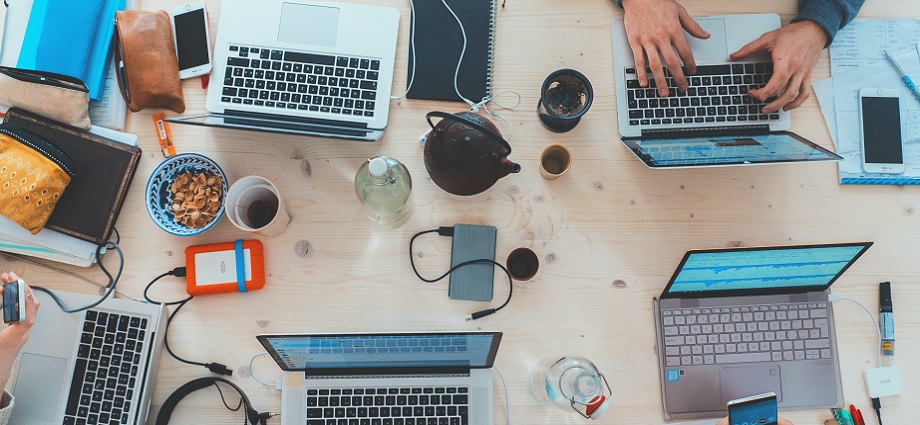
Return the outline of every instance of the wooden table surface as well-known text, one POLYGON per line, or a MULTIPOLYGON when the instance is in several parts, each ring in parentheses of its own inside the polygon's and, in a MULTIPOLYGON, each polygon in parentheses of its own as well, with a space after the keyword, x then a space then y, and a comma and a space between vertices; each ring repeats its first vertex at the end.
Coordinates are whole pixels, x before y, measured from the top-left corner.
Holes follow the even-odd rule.
MULTIPOLYGON (((263 291, 198 297, 178 314, 170 333, 171 347, 187 359, 228 364, 258 410, 279 410, 280 394, 251 380, 250 358, 263 351, 254 336, 258 333, 490 329, 505 332, 496 364, 507 380, 512 421, 517 424, 582 423, 581 416, 539 404, 529 388, 530 369, 542 356, 581 355, 595 361, 613 387, 612 405, 600 423, 649 425, 663 422, 652 304, 687 249, 741 245, 770 245, 868 240, 877 242, 833 287, 835 293, 858 299, 874 311, 878 305, 877 282, 892 281, 896 314, 897 356, 886 362, 900 366, 905 394, 882 399, 885 424, 907 424, 920 394, 920 356, 920 187, 839 185, 834 163, 659 171, 646 169, 620 142, 617 130, 610 27, 623 13, 609 0, 509 0, 498 10, 494 78, 496 92, 511 89, 522 96, 520 107, 499 112, 514 124, 511 159, 522 164, 522 173, 504 178, 480 196, 457 197, 440 190, 426 174, 419 137, 426 129, 425 114, 433 110, 460 112, 464 104, 412 100, 392 101, 387 134, 376 144, 172 125, 177 151, 203 153, 222 165, 231 182, 251 174, 271 179, 280 190, 292 218, 284 234, 264 239, 267 283, 263 291), (408 262, 408 239, 417 231, 455 223, 486 224, 498 227, 497 260, 519 246, 532 248, 540 258, 540 272, 531 282, 517 283, 511 304, 496 315, 473 322, 463 321, 467 314, 504 301, 508 289, 503 276, 496 275, 495 304, 448 300, 446 282, 428 285, 414 277, 408 262), (376 231, 362 213, 352 185, 359 165, 375 155, 388 155, 404 162, 414 177, 414 215, 406 226, 392 231, 376 231), (539 124, 535 111, 541 83, 550 72, 565 67, 578 69, 592 81, 596 96, 592 108, 572 132, 551 134, 539 124), (571 171, 556 181, 540 178, 537 155, 551 143, 564 143, 575 157, 571 171)), ((162 160, 151 119, 152 110, 128 116, 128 130, 139 135, 144 155, 117 225, 127 260, 118 296, 140 298, 144 287, 153 277, 184 264, 186 246, 252 237, 223 219, 203 236, 176 238, 157 228, 145 211, 143 191, 150 173, 162 160)), ((876 364, 876 333, 864 312, 851 303, 834 306, 845 400, 863 409, 869 423, 875 423, 861 373, 876 364)), ((214 390, 194 393, 176 411, 172 423, 236 424, 241 415, 226 411, 214 390)), ((796 1, 702 1, 684 1, 691 15, 779 12, 786 24, 796 13, 796 1)), ((154 410, 182 383, 209 374, 203 368, 183 365, 164 354, 155 387, 154 410)), ((78 278, 5 258, 4 266, 48 287, 92 293, 97 289, 78 278)), ((793 131, 828 148, 834 149, 814 96, 793 113, 793 131)), ((441 274, 449 265, 450 239, 433 236, 417 242, 419 270, 426 275, 441 274)), ((399 8, 401 16, 393 94, 405 89, 410 9, 405 0, 380 0, 372 3, 399 8)), ((859 17, 920 17, 920 4, 913 0, 869 0, 859 17)), ((197 79, 183 84, 189 113, 204 112, 205 94, 197 79)), ((164 278, 152 293, 156 299, 184 297, 184 280, 164 278)), ((781 412, 799 425, 824 423, 829 411, 781 412)), ((264 356, 255 362, 254 370, 261 379, 276 380, 281 370, 264 356)), ((495 423, 504 423, 509 410, 496 376, 495 423)), ((213 41, 220 16, 220 1, 208 1, 213 41)), ((143 1, 141 9, 169 9, 185 1, 143 1)), ((812 78, 817 81, 830 75, 826 49, 812 78)), ((63 268, 103 283, 99 269, 63 268)))

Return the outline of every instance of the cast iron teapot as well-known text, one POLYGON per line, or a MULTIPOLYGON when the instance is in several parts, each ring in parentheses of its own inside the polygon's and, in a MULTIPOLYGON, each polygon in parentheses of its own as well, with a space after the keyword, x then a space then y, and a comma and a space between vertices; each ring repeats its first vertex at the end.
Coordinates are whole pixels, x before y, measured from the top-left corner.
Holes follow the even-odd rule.
POLYGON ((478 194, 490 188, 499 179, 511 173, 520 173, 520 166, 506 158, 511 152, 511 147, 501 136, 498 129, 490 120, 477 114, 466 112, 452 114, 441 112, 429 112, 426 118, 432 130, 426 135, 424 153, 426 167, 432 179, 440 188, 452 194, 466 196, 478 194), (442 118, 436 125, 432 121, 432 117, 442 118))

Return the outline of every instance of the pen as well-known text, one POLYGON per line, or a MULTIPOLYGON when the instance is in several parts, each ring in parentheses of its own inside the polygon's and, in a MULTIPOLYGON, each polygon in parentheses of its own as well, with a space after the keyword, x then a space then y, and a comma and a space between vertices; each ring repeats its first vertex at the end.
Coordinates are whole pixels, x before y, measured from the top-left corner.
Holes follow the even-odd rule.
POLYGON ((850 413, 853 418, 854 424, 857 425, 866 425, 860 410, 856 408, 852 403, 849 408, 850 408, 850 413))
POLYGON ((176 154, 175 148, 171 139, 171 133, 165 121, 165 113, 158 113, 153 116, 156 129, 156 133, 158 137, 162 152, 165 158, 176 154))
POLYGON ((887 59, 893 66, 900 76, 902 80, 906 85, 908 89, 914 96, 920 102, 920 88, 918 88, 897 62, 895 60, 886 50, 885 54, 887 59))
POLYGON ((880 318, 881 346, 884 356, 893 356, 895 339, 894 329, 892 300, 890 282, 881 282, 879 287, 880 303, 880 318))

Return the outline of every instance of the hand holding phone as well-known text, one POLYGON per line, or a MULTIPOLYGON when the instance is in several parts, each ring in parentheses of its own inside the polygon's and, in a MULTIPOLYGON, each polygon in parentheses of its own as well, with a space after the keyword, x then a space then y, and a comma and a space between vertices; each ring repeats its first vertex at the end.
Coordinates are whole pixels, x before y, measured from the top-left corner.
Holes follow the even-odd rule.
POLYGON ((25 282, 21 279, 17 279, 11 282, 3 284, 3 311, 4 323, 18 323, 26 320, 25 301, 25 282))
POLYGON ((173 29, 181 80, 207 74, 212 70, 210 45, 208 16, 204 1, 199 1, 178 7, 172 10, 173 29))
POLYGON ((728 401, 729 425, 778 425, 777 401, 775 393, 766 393, 762 394, 728 401))
POLYGON ((864 88, 859 91, 859 110, 861 127, 860 136, 862 160, 862 167, 865 172, 870 173, 901 174, 905 171, 903 156, 902 133, 900 118, 899 91, 895 89, 886 89, 864 88))

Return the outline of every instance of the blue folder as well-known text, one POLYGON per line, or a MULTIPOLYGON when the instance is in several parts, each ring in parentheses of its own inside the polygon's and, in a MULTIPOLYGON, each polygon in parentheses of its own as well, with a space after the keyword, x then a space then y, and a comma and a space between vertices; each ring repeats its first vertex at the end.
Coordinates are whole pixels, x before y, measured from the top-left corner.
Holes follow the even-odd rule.
POLYGON ((110 52, 114 30, 114 20, 116 11, 124 9, 126 0, 35 0, 26 30, 17 67, 58 73, 75 77, 85 82, 91 99, 101 100, 110 57, 110 52))

